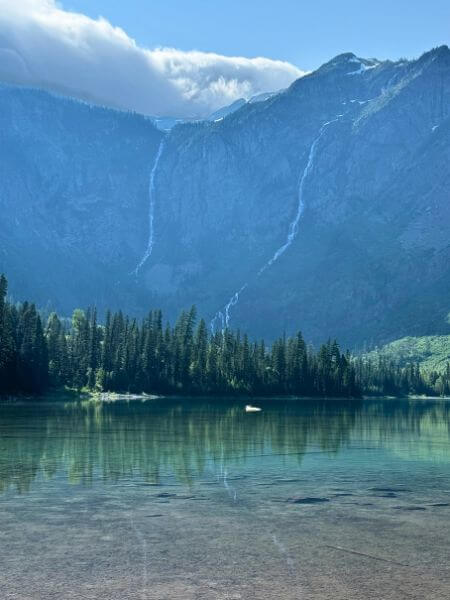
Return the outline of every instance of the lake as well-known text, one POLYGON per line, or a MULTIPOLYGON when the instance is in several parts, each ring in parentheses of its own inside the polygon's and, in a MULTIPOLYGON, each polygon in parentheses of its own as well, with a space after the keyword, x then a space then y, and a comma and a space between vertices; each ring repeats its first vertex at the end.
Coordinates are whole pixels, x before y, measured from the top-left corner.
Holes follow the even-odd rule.
POLYGON ((245 401, 213 399, 168 399, 101 402, 92 400, 66 401, 62 399, 0 404, 0 597, 5 600, 128 599, 182 600, 257 599, 353 600, 446 599, 450 598, 450 400, 251 400, 262 412, 245 412, 245 401))

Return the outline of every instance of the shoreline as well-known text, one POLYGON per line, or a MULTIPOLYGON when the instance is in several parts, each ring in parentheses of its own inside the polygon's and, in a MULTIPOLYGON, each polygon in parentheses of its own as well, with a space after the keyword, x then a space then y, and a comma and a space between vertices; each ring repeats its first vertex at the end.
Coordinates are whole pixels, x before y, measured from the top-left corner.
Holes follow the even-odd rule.
POLYGON ((108 403, 119 401, 142 401, 167 399, 168 400, 218 400, 222 401, 231 400, 247 402, 252 400, 269 401, 283 400, 302 401, 309 400, 324 401, 355 401, 359 402, 380 399, 386 400, 441 401, 450 401, 450 396, 436 396, 414 395, 397 396, 365 395, 358 397, 334 396, 305 396, 283 395, 260 396, 250 395, 204 395, 156 394, 121 392, 94 392, 66 389, 54 390, 38 395, 14 393, 0 395, 0 402, 5 403, 19 401, 28 401, 32 402, 47 401, 54 399, 71 401, 86 400, 108 403))

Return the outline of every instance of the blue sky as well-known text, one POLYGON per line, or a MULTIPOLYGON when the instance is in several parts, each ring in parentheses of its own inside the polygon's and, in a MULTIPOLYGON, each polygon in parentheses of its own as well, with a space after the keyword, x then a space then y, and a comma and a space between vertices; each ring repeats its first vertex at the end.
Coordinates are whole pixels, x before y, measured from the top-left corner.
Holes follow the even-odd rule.
POLYGON ((378 0, 374 2, 359 0, 270 0, 231 0, 223 1, 203 0, 63 0, 62 5, 65 9, 78 11, 95 18, 101 15, 122 28, 140 44, 147 47, 170 46, 185 50, 194 49, 228 55, 263 56, 290 61, 302 69, 313 69, 335 55, 344 51, 352 51, 361 56, 384 58, 414 57, 434 46, 450 42, 450 0, 378 0))
POLYGON ((285 89, 295 80, 340 53, 350 51, 362 57, 385 59, 414 58, 435 46, 447 43, 450 30, 450 0, 380 0, 370 3, 353 0, 239 0, 218 1, 195 0, 0 0, 0 81, 42 87, 88 101, 148 115, 203 118, 240 98, 249 98, 260 93, 285 89))

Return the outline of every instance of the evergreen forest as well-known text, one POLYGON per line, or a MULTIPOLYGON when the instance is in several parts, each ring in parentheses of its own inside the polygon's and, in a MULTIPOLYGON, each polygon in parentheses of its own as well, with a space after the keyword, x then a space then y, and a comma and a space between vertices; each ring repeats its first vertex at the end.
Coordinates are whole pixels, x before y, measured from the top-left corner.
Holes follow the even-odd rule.
POLYGON ((291 338, 283 335, 269 345, 262 341, 251 341, 246 334, 228 329, 211 333, 204 319, 198 318, 195 307, 181 313, 173 326, 165 322, 161 310, 153 310, 141 321, 118 312, 107 311, 104 323, 99 323, 95 308, 74 310, 71 320, 61 318, 53 312, 44 322, 39 310, 29 301, 16 305, 7 300, 7 280, 3 274, 0 278, 0 393, 44 394, 47 390, 64 388, 102 392, 122 392, 185 395, 227 395, 337 397, 359 397, 363 395, 390 395, 399 396, 411 394, 450 395, 450 364, 442 371, 423 371, 418 364, 399 365, 394 358, 380 355, 375 357, 353 356, 347 351, 343 352, 336 341, 329 340, 317 349, 310 347, 299 332, 291 338))

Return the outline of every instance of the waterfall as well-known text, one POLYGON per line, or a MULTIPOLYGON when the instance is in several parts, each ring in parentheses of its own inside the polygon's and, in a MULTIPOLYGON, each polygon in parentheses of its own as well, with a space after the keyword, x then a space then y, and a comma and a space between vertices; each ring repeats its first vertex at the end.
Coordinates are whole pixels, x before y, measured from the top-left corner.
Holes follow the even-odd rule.
POLYGON ((220 328, 222 332, 225 330, 225 320, 224 315, 222 311, 218 311, 211 321, 210 324, 211 333, 214 334, 216 330, 216 324, 219 324, 220 328))
POLYGON ((230 318, 230 309, 234 306, 236 305, 239 300, 240 295, 246 288, 248 284, 246 282, 231 298, 230 300, 225 307, 225 327, 227 327, 228 329, 230 318))
POLYGON ((164 149, 165 142, 165 138, 163 138, 160 143, 152 168, 150 173, 149 186, 149 231, 147 247, 141 259, 132 273, 136 276, 150 257, 154 246, 154 220, 155 198, 155 177, 160 159, 164 149))
MULTIPOLYGON (((326 128, 331 124, 339 120, 344 115, 340 114, 334 119, 326 122, 322 125, 317 136, 312 143, 309 152, 307 163, 300 177, 298 185, 298 196, 297 210, 294 218, 289 226, 287 238, 284 244, 277 249, 273 255, 259 270, 256 275, 256 279, 260 277, 263 273, 281 257, 293 242, 298 233, 299 224, 305 208, 304 197, 304 190, 305 182, 313 166, 318 144, 326 128)), ((214 333, 216 321, 220 321, 222 325, 222 331, 229 326, 230 316, 230 309, 238 303, 240 295, 248 286, 246 282, 231 298, 224 308, 224 311, 219 311, 214 317, 211 322, 211 329, 214 333)))
POLYGON ((211 332, 214 333, 216 329, 216 323, 219 322, 221 326, 221 330, 223 331, 229 326, 230 316, 230 309, 238 303, 240 295, 247 287, 249 283, 245 283, 239 290, 235 292, 223 309, 223 311, 218 311, 210 323, 211 332))
POLYGON ((278 260, 285 252, 293 242, 298 233, 299 224, 305 208, 304 197, 304 188, 305 182, 312 168, 314 161, 318 144, 326 128, 332 123, 337 122, 342 115, 339 115, 338 117, 330 121, 325 122, 321 127, 318 135, 313 142, 310 148, 307 163, 301 175, 298 186, 298 201, 296 214, 294 220, 290 223, 286 242, 280 247, 276 251, 266 264, 260 269, 257 276, 259 277, 264 271, 278 260))

